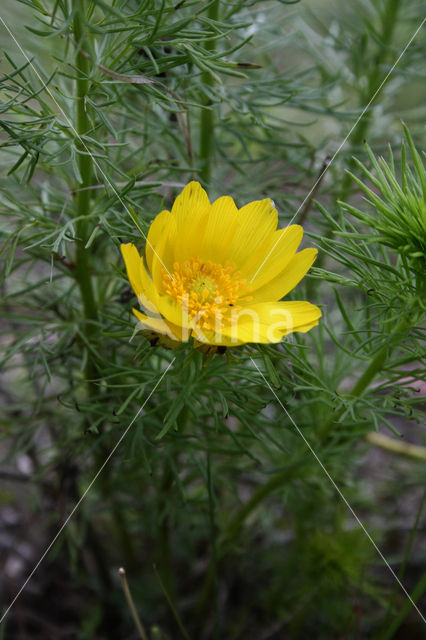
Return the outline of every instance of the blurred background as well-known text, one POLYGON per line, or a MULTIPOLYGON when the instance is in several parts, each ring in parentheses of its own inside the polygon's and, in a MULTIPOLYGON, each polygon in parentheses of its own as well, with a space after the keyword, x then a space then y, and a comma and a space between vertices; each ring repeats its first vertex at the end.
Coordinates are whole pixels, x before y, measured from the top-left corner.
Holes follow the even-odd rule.
MULTIPOLYGON (((321 248, 316 268, 294 295, 321 305, 325 316, 319 329, 279 346, 250 351, 296 422, 423 614, 426 610, 426 518, 425 514, 424 345, 420 333, 407 335, 403 347, 357 405, 346 398, 404 305, 408 284, 364 262, 361 253, 345 264, 321 240, 333 238, 333 227, 312 202, 317 199, 334 220, 342 220, 338 200, 364 207, 363 193, 345 171, 360 173, 353 156, 368 164, 365 140, 376 155, 386 155, 391 145, 398 174, 404 121, 418 149, 424 145, 426 105, 425 32, 422 28, 399 61, 399 56, 424 18, 424 5, 416 0, 303 0, 299 2, 86 2, 90 85, 85 104, 91 127, 83 137, 99 166, 93 166, 85 243, 97 309, 88 341, 74 261, 81 188, 81 149, 76 141, 76 38, 73 11, 83 3, 3 0, 1 11, 0 166, 2 261, 1 291, 0 592, 4 612, 80 498, 84 499, 0 626, 0 639, 138 638, 117 571, 125 565, 134 600, 150 638, 277 640, 282 639, 424 638, 424 623, 370 540, 251 365, 246 351, 204 357, 186 344, 173 353, 133 334, 132 297, 118 250, 121 241, 144 242, 123 203, 135 209, 143 232, 189 180, 199 178, 212 198, 232 194, 238 205, 269 196, 277 206, 282 227, 293 220, 306 228, 304 245, 321 248), (87 496, 84 491, 174 356, 176 362, 87 496), (418 456, 394 452, 366 441, 364 435, 375 429, 418 446, 418 456), (319 430, 342 405, 347 413, 325 440, 319 430), (258 490, 276 474, 287 478, 267 494, 258 490), (152 79, 152 85, 128 82, 129 75, 152 79)), ((398 270, 397 258, 372 245, 372 258, 398 270)))

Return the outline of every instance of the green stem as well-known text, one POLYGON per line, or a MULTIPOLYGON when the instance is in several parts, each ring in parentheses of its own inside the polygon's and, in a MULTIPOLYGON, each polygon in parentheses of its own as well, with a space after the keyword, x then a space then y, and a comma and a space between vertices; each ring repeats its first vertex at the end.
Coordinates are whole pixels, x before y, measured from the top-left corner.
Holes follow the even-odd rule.
MULTIPOLYGON (((76 131, 77 135, 76 146, 78 153, 78 166, 80 177, 80 187, 76 195, 76 236, 75 275, 80 291, 83 304, 84 320, 84 333, 86 340, 90 343, 96 328, 97 310, 90 271, 89 253, 85 246, 89 237, 88 217, 90 210, 91 187, 93 183, 93 173, 92 158, 82 139, 91 129, 90 121, 86 112, 85 100, 89 90, 90 60, 86 53, 85 14, 85 0, 78 0, 75 4, 75 9, 73 26, 75 39, 77 43, 76 64, 77 77, 76 82, 76 131)), ((93 392, 91 381, 96 375, 96 369, 89 354, 86 372, 89 388, 93 392)))
MULTIPOLYGON (((112 584, 106 560, 106 553, 102 542, 98 537, 92 522, 87 518, 83 526, 83 513, 79 513, 80 525, 85 527, 86 532, 85 543, 85 547, 90 550, 101 587, 107 594, 111 592, 112 584)), ((63 486, 68 487, 68 493, 75 505, 81 498, 81 494, 78 487, 77 476, 78 468, 73 466, 69 467, 68 461, 64 462, 62 470, 63 475, 61 479, 63 486)))
POLYGON ((258 487, 251 497, 230 522, 227 529, 220 540, 217 551, 217 557, 211 560, 206 573, 198 604, 197 613, 199 618, 203 620, 210 608, 216 584, 216 575, 224 564, 230 549, 230 544, 237 536, 247 518, 265 498, 292 478, 296 472, 298 472, 303 465, 309 463, 309 457, 304 457, 284 469, 280 472, 273 476, 264 484, 258 487))
MULTIPOLYGON (((368 386, 378 373, 382 370, 384 365, 395 342, 400 334, 408 325, 408 319, 405 315, 397 326, 390 339, 376 354, 371 360, 369 364, 363 373, 353 387, 349 395, 353 397, 359 397, 368 386)), ((345 412, 345 408, 341 408, 321 429, 321 437, 326 438, 330 430, 345 412)))
POLYGON ((300 470, 300 467, 308 463, 309 459, 304 457, 273 476, 264 484, 260 486, 256 489, 251 497, 234 517, 229 526, 224 537, 223 542, 229 541, 235 538, 238 534, 244 522, 247 518, 265 498, 294 476, 295 472, 300 470))
MULTIPOLYGON (((373 64, 369 65, 369 72, 367 76, 367 88, 360 96, 360 107, 364 108, 372 100, 369 108, 358 123, 350 137, 351 148, 355 154, 363 143, 367 135, 371 123, 372 107, 379 97, 384 87, 380 85, 386 76, 387 71, 380 71, 380 67, 385 63, 389 56, 390 48, 399 11, 401 0, 388 0, 383 11, 381 25, 380 44, 373 64)), ((351 193, 353 182, 351 177, 347 172, 343 177, 341 186, 337 199, 341 201, 346 201, 351 193)), ((314 290, 314 280, 307 280, 307 292, 308 298, 312 297, 314 290)), ((314 266, 321 269, 325 260, 325 254, 321 251, 314 266)), ((351 158, 346 169, 353 171, 356 165, 355 160, 351 158)), ((334 231, 330 228, 325 235, 326 240, 334 236, 334 231)))
POLYGON ((109 501, 112 520, 116 535, 119 547, 127 566, 134 568, 138 566, 138 557, 131 536, 128 531, 126 513, 125 509, 121 510, 120 506, 114 496, 114 489, 110 487, 108 482, 108 484, 101 487, 105 500, 109 501))
MULTIPOLYGON (((91 344, 96 330, 96 324, 98 315, 91 274, 90 253, 85 247, 91 232, 88 221, 93 181, 93 159, 84 141, 84 136, 90 132, 91 124, 86 111, 86 97, 89 92, 90 58, 87 51, 87 34, 85 25, 86 7, 86 0, 77 0, 74 4, 74 18, 73 22, 74 36, 77 45, 76 62, 76 148, 78 152, 78 168, 80 176, 79 187, 76 193, 76 230, 75 277, 80 290, 84 314, 83 330, 85 342, 91 344)), ((133 567, 137 558, 128 534, 124 514, 120 512, 118 504, 112 499, 108 479, 108 472, 102 474, 100 481, 101 490, 105 498, 109 501, 118 539, 126 562, 133 567)), ((93 397, 99 392, 94 380, 98 375, 97 366, 88 352, 85 373, 89 395, 93 397)), ((95 456, 97 467, 101 466, 105 458, 105 450, 101 447, 95 456)), ((86 416, 86 422, 90 421, 90 416, 86 416)))
MULTIPOLYGON (((398 16, 398 12, 401 4, 401 0, 388 0, 383 11, 381 25, 380 46, 373 63, 370 67, 367 79, 367 88, 361 95, 361 103, 362 109, 372 100, 370 107, 364 115, 356 128, 352 137, 351 146, 356 152, 363 143, 370 127, 372 111, 372 106, 377 100, 383 89, 382 83, 386 75, 387 71, 381 71, 380 68, 385 63, 389 56, 389 49, 393 36, 398 16)), ((343 180, 339 199, 344 201, 349 196, 352 184, 352 179, 347 173, 343 180)), ((348 168, 351 172, 356 165, 353 157, 348 164, 348 168)))
MULTIPOLYGON (((199 153, 200 167, 199 176, 201 181, 205 187, 209 187, 211 176, 211 161, 214 133, 214 113, 212 101, 208 96, 203 96, 202 105, 200 127, 200 144, 199 153)), ((201 78, 202 84, 208 89, 214 87, 214 78, 211 72, 203 71, 201 78)), ((217 0, 210 5, 207 15, 209 19, 216 21, 219 15, 219 0, 217 0)), ((210 39, 206 44, 206 50, 213 54, 216 49, 216 39, 210 39)))
POLYGON ((172 564, 171 539, 171 531, 170 516, 168 512, 174 477, 173 470, 169 458, 166 456, 160 490, 159 513, 160 522, 157 541, 157 563, 164 586, 172 602, 175 602, 176 587, 172 564))
MULTIPOLYGON (((244 522, 256 507, 268 496, 290 479, 294 473, 294 470, 307 463, 307 459, 302 459, 272 477, 264 484, 258 487, 246 504, 243 506, 233 519, 227 529, 223 538, 223 542, 230 541, 234 539, 238 534, 244 522)), ((391 340, 379 350, 377 354, 372 358, 369 364, 364 372, 355 384, 349 395, 359 397, 378 373, 382 370, 390 351, 401 332, 409 325, 408 315, 402 319, 394 332, 391 340)), ((322 437, 327 437, 329 430, 344 413, 344 409, 342 409, 327 422, 322 429, 322 437)), ((226 548, 222 544, 222 554, 226 553, 226 548)))
POLYGON ((367 367, 354 386, 350 394, 351 396, 359 397, 373 379, 382 369, 386 361, 389 349, 389 345, 387 344, 383 347, 382 347, 372 359, 367 367))
MULTIPOLYGON (((173 556, 171 544, 173 533, 173 525, 170 512, 170 505, 174 503, 176 496, 174 489, 175 477, 175 470, 172 462, 176 457, 176 451, 171 440, 169 451, 165 451, 164 462, 161 478, 158 489, 158 500, 157 504, 158 514, 158 529, 156 539, 156 547, 155 552, 159 575, 161 579, 162 586, 173 611, 177 611, 176 600, 176 579, 173 564, 173 556)), ((186 405, 181 412, 177 419, 179 434, 183 433, 192 414, 186 405)))

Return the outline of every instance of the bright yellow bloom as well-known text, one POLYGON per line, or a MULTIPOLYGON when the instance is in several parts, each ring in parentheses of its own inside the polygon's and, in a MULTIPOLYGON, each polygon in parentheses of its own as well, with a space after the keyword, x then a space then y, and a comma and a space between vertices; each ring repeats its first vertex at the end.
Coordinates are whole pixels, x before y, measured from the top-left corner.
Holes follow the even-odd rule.
POLYGON ((303 229, 296 224, 277 231, 278 218, 277 211, 269 199, 252 202, 238 210, 231 196, 223 196, 211 204, 206 193, 196 181, 186 186, 173 204, 172 210, 159 213, 152 223, 148 234, 144 261, 132 243, 120 245, 130 283, 146 313, 133 309, 143 329, 179 342, 193 337, 197 346, 202 344, 232 346, 248 343, 276 343, 293 331, 306 332, 317 324, 322 312, 317 307, 305 301, 280 301, 304 276, 316 258, 317 251, 311 248, 295 253, 303 237, 303 229))

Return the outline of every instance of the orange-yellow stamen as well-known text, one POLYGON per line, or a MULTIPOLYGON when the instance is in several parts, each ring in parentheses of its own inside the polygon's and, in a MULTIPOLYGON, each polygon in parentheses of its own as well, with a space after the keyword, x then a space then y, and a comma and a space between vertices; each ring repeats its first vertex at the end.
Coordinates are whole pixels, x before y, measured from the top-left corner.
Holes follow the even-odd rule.
POLYGON ((235 305, 246 283, 239 272, 236 273, 234 265, 226 264, 225 266, 208 261, 204 262, 195 256, 182 264, 174 263, 174 271, 170 276, 167 272, 162 276, 166 293, 176 299, 191 319, 202 329, 213 330, 223 326, 223 317, 226 310, 235 305))

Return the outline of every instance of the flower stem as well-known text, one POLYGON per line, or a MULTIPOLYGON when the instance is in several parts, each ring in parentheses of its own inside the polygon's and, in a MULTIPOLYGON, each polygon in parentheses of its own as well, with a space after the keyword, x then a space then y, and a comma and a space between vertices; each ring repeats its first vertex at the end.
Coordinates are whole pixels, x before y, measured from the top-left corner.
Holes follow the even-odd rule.
MULTIPOLYGON (((205 187, 209 187, 211 176, 211 161, 214 132, 214 115, 213 104, 209 95, 203 95, 200 125, 200 144, 199 153, 200 167, 199 176, 201 181, 205 187)), ((210 71, 203 71, 201 78, 203 86, 207 88, 207 91, 214 86, 214 77, 210 71)), ((210 5, 207 15, 209 19, 216 21, 219 15, 219 0, 217 0, 210 5)), ((216 49, 216 39, 210 39, 206 44, 207 51, 213 54, 216 49)))
MULTIPOLYGON (((89 254, 85 246, 89 237, 88 217, 90 210, 91 187, 93 182, 93 175, 92 158, 82 139, 91 129, 90 121, 86 112, 85 100, 89 89, 89 82, 90 60, 86 53, 85 14, 85 0, 78 0, 75 4, 73 26, 75 39, 77 43, 76 64, 76 131, 77 135, 76 146, 78 153, 78 168, 80 176, 80 188, 76 194, 76 234, 75 277, 79 286, 83 304, 84 318, 84 333, 87 343, 91 343, 97 318, 97 310, 90 271, 89 254)), ((89 353, 86 371, 86 376, 90 390, 92 380, 96 375, 96 370, 89 353)))

